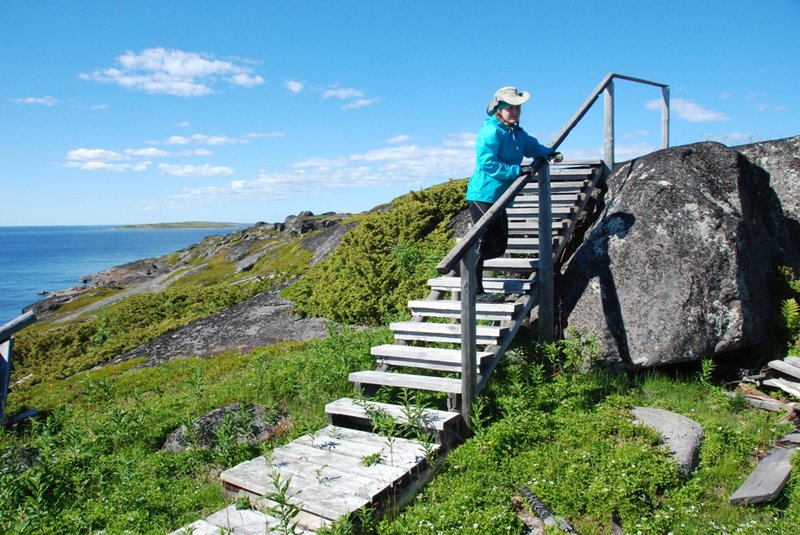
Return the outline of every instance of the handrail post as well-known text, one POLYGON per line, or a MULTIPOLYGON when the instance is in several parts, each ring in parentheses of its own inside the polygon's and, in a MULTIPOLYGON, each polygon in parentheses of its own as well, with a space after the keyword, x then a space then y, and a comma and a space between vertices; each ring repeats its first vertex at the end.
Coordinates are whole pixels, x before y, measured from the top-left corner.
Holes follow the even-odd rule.
POLYGON ((614 164, 615 141, 614 138, 614 82, 612 78, 608 83, 604 90, 604 157, 607 176, 613 170, 614 164))
POLYGON ((6 408, 12 363, 13 343, 15 342, 12 335, 38 320, 34 312, 30 311, 1 326, 0 327, 0 424, 5 425, 6 408))
POLYGON ((13 337, 5 340, 0 343, 0 424, 5 426, 6 409, 11 370, 13 345, 14 340, 13 337))
POLYGON ((471 429, 470 415, 477 377, 476 363, 477 359, 476 338, 476 323, 475 294, 477 283, 476 267, 477 263, 477 245, 468 247, 460 263, 461 291, 461 362, 462 367, 461 380, 461 412, 466 428, 471 429))
POLYGON ((670 110, 670 93, 669 86, 662 87, 662 149, 669 148, 669 132, 670 110))
POLYGON ((550 172, 549 163, 544 163, 537 174, 539 202, 539 245, 538 264, 539 310, 538 314, 539 332, 539 340, 543 343, 549 343, 553 341, 554 333, 554 286, 552 214, 550 172))

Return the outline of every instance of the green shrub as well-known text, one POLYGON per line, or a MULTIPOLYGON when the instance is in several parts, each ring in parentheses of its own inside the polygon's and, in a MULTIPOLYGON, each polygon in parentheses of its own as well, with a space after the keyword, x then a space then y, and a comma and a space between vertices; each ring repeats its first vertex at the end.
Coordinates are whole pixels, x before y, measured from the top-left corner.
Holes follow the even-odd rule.
POLYGON ((341 323, 378 325, 385 322, 387 318, 405 311, 408 299, 424 297, 426 280, 435 275, 435 266, 453 244, 447 226, 455 215, 467 207, 464 200, 465 180, 453 181, 395 199, 390 210, 368 214, 362 223, 347 233, 332 255, 310 269, 302 279, 284 291, 284 295, 294 303, 298 311, 309 316, 322 316, 341 323))

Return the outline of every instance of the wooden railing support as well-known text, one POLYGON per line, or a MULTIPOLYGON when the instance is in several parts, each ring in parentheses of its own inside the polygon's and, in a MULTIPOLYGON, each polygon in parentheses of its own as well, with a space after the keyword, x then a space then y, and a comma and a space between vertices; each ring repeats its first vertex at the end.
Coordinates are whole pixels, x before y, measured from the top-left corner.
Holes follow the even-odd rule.
POLYGON ((475 292, 477 284, 476 266, 477 262, 477 246, 473 245, 467 249, 460 263, 461 291, 461 402, 460 408, 463 420, 467 428, 471 428, 470 412, 474 395, 477 376, 476 319, 475 292))
POLYGON ((539 242, 538 271, 539 307, 538 318, 539 338, 540 342, 549 343, 553 341, 554 333, 554 272, 551 190, 549 164, 545 161, 537 174, 539 202, 539 242))
POLYGON ((609 81, 604 90, 604 160, 606 172, 605 173, 607 177, 613 169, 615 156, 614 121, 614 82, 612 77, 609 81))
POLYGON ((0 424, 5 425, 6 408, 12 363, 13 345, 13 340, 12 335, 22 329, 38 320, 33 312, 28 312, 20 316, 0 327, 0 424))

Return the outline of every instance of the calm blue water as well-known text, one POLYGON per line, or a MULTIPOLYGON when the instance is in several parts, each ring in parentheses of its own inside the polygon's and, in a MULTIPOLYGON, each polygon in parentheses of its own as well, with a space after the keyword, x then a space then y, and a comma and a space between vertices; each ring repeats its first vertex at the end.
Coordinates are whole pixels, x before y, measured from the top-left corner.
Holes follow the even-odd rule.
POLYGON ((123 229, 110 226, 61 226, 57 227, 0 227, 0 326, 22 314, 22 308, 41 299, 37 292, 58 290, 80 285, 81 278, 131 261, 154 257, 177 251, 199 242, 206 236, 228 234, 238 229, 123 229))

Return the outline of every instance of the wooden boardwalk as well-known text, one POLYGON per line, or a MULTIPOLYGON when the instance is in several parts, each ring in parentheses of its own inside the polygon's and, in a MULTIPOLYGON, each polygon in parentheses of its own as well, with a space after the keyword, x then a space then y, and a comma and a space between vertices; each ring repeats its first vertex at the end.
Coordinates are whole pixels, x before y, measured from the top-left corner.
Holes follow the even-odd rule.
MULTIPOLYGON (((344 398, 326 405, 329 426, 274 449, 269 457, 257 457, 221 473, 224 491, 229 497, 245 497, 252 506, 239 511, 232 505, 170 534, 279 534, 281 522, 289 520, 301 533, 311 533, 340 519, 355 519, 360 511, 368 509, 377 516, 391 514, 409 502, 421 487, 433 477, 435 467, 449 450, 461 443, 467 430, 460 413, 462 380, 452 376, 462 372, 461 349, 442 349, 441 343, 461 345, 459 278, 446 276, 429 279, 430 294, 427 299, 410 301, 411 321, 390 324, 396 342, 371 348, 376 361, 376 369, 353 372, 348 377, 358 391, 368 395, 379 387, 435 391, 448 395, 448 411, 344 398), (417 429, 421 439, 409 439, 372 430, 386 428, 387 419, 401 428, 417 429)), ((490 324, 477 326, 476 350, 477 383, 484 386, 509 344, 536 304, 539 200, 535 183, 527 184, 508 209, 510 238, 506 257, 486 261, 485 268, 500 275, 482 280, 486 291, 506 296, 506 303, 476 305, 476 317, 490 324)), ((560 256, 589 199, 597 193, 596 186, 602 175, 602 162, 573 162, 553 167, 551 174, 552 206, 554 257, 560 256)))

